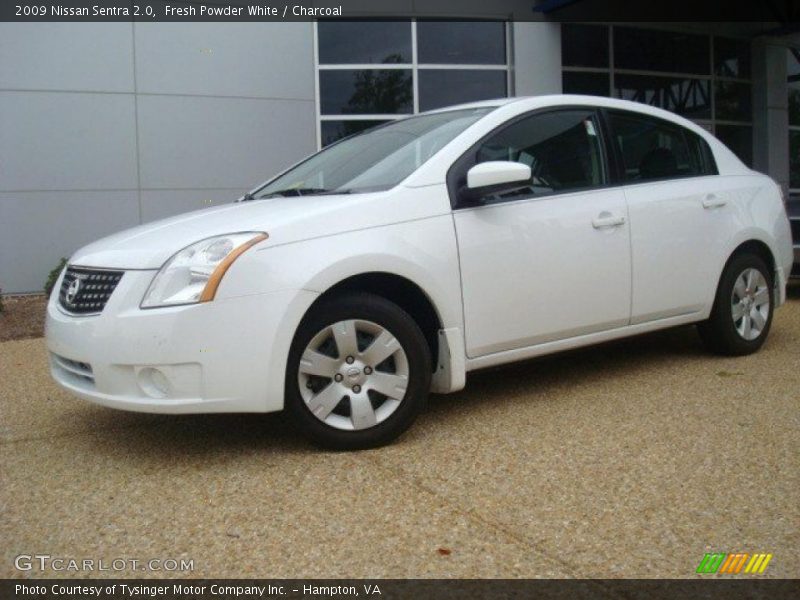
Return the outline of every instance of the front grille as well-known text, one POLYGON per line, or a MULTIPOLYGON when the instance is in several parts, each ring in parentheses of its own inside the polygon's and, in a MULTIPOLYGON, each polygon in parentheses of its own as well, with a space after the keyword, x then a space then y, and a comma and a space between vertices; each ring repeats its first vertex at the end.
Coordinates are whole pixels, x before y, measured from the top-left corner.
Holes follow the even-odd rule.
POLYGON ((96 314, 101 312, 124 274, 124 271, 90 269, 75 267, 68 267, 61 285, 59 293, 59 304, 67 311, 74 314, 96 314))
POLYGON ((54 368, 58 370, 61 375, 67 379, 71 380, 75 383, 79 383, 87 385, 94 385, 94 375, 91 365, 87 363, 73 360, 51 353, 54 368))

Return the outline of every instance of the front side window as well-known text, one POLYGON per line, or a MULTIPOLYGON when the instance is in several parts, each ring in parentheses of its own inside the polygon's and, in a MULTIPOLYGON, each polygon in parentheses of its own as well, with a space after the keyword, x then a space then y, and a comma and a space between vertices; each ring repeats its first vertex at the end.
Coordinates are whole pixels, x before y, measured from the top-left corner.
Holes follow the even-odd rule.
POLYGON ((622 161, 624 180, 630 182, 698 176, 713 173, 708 158, 705 154, 703 143, 699 136, 679 126, 649 116, 611 112, 609 117, 614 139, 622 161))
POLYGON ((490 111, 492 107, 448 111, 399 120, 354 136, 332 145, 273 180, 252 194, 255 199, 276 196, 299 196, 330 192, 349 193, 386 190, 396 185, 417 169, 446 144, 490 111))
POLYGON ((598 126, 592 110, 561 110, 532 115, 510 125, 478 145, 474 151, 472 164, 490 161, 511 161, 523 163, 531 167, 532 179, 526 187, 487 198, 487 202, 502 201, 524 197, 588 188, 601 185, 606 182, 598 126))

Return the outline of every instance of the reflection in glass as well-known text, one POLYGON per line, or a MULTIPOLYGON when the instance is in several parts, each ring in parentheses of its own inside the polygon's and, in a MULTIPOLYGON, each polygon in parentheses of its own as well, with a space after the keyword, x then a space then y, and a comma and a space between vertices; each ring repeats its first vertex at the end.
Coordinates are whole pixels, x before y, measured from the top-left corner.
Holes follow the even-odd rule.
POLYGON ((321 70, 319 74, 320 84, 320 100, 321 114, 396 114, 411 113, 413 109, 413 96, 411 70, 403 69, 380 70, 376 69, 360 70, 351 70, 321 70))
POLYGON ((740 121, 752 121, 752 99, 751 101, 752 88, 750 84, 745 83, 717 80, 715 86, 716 119, 740 121))
POLYGON ((425 111, 461 103, 505 97, 507 93, 506 81, 507 75, 506 70, 462 70, 420 69, 418 73, 419 81, 419 111, 425 111))
POLYGON ((605 96, 609 96, 610 86, 610 78, 608 73, 576 72, 565 71, 562 75, 562 80, 563 92, 566 94, 575 94, 605 96))
POLYGON ((753 156, 753 150, 752 127, 748 126, 728 125, 717 124, 715 130, 715 135, 721 141, 741 159, 747 166, 752 166, 753 156))
POLYGON ((787 75, 789 91, 788 105, 789 113, 789 124, 792 126, 800 126, 800 49, 790 48, 787 51, 787 75))
POLYGON ((615 95, 619 98, 636 101, 665 109, 689 118, 710 118, 711 114, 710 89, 710 80, 689 78, 681 78, 661 76, 631 75, 616 74, 615 79, 615 95))
POLYGON ((492 64, 501 65, 506 63, 505 23, 501 21, 461 21, 455 22, 418 20, 417 27, 418 60, 420 64, 492 64))
POLYGON ((693 34, 614 26, 613 30, 614 40, 614 58, 615 68, 708 75, 710 71, 710 59, 709 36, 693 34))
POLYGON ((318 28, 319 64, 328 64, 412 63, 411 41, 411 21, 319 21, 318 28))
POLYGON ((592 25, 568 23, 564 23, 561 27, 562 65, 578 67, 596 67, 601 68, 609 66, 609 36, 608 27, 604 25, 592 25))
POLYGON ((743 78, 750 78, 750 45, 747 41, 716 37, 714 39, 714 61, 715 75, 724 77, 743 78))
POLYGON ((324 147, 342 138, 358 133, 387 122, 382 120, 351 120, 327 121, 321 121, 321 145, 324 147))

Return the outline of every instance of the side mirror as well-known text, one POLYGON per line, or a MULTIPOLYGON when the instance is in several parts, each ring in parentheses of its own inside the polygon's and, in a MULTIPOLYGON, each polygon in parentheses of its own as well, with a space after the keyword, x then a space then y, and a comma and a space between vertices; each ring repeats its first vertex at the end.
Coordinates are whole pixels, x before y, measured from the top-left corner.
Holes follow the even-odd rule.
POLYGON ((484 195, 515 189, 522 184, 530 182, 532 175, 530 166, 521 163, 510 161, 488 161, 473 166, 467 173, 467 186, 460 191, 465 200, 474 202, 484 195))

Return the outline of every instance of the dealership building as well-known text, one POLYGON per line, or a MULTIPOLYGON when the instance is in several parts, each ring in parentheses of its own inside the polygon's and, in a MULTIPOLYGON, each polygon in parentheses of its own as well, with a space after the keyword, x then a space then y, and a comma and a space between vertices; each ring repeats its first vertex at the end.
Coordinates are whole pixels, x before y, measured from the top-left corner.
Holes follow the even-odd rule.
POLYGON ((191 210, 232 201, 273 174, 343 136, 409 114, 473 100, 565 92, 618 97, 655 105, 685 116, 715 134, 747 164, 774 177, 788 192, 800 194, 800 34, 779 22, 697 23, 559 23, 542 16, 539 21, 511 21, 499 1, 469 21, 451 21, 446 14, 420 14, 400 20, 234 23, 0 23, 0 286, 5 294, 41 291, 47 273, 64 257, 90 241, 119 230, 191 210))

